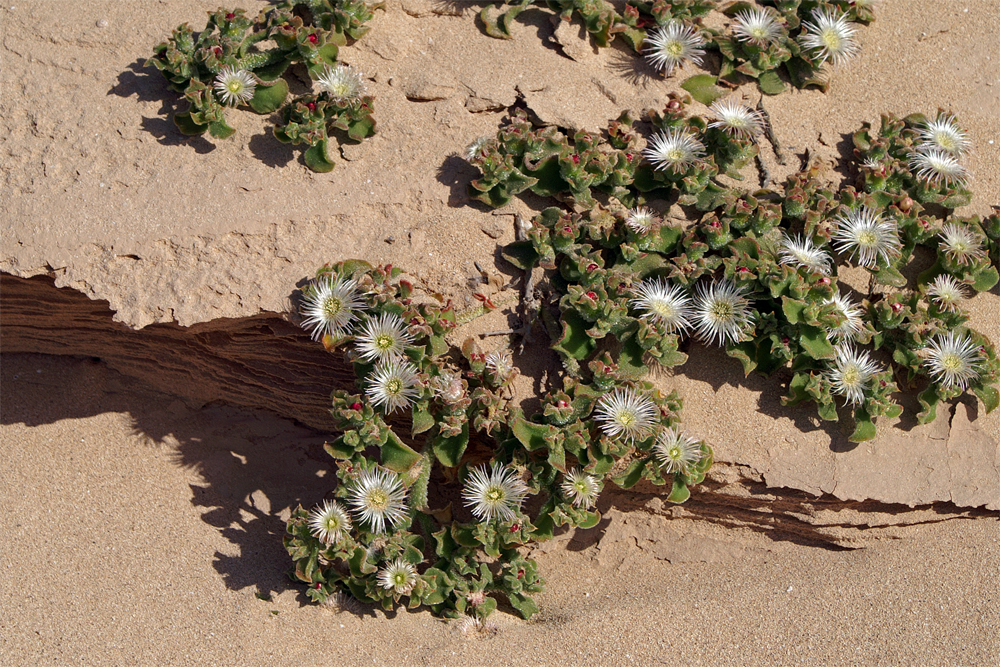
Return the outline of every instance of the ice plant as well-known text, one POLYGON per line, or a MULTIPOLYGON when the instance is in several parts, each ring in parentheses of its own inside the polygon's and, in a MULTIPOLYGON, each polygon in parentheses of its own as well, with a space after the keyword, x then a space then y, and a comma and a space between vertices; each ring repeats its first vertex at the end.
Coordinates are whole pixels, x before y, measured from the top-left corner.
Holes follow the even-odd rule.
POLYGON ((348 325, 357 318, 357 312, 365 307, 365 303, 356 292, 356 281, 330 276, 324 276, 313 282, 304 289, 300 313, 305 317, 301 324, 305 328, 311 330, 313 340, 321 340, 326 334, 337 337, 346 335, 348 325))
POLYGON ((325 544, 334 544, 340 540, 342 536, 350 531, 351 527, 350 517, 345 509, 337 501, 326 500, 323 505, 316 508, 309 514, 309 526, 312 534, 325 544))
POLYGON ((856 30, 845 14, 832 10, 815 9, 812 13, 813 22, 803 22, 804 31, 800 37, 800 42, 803 48, 814 51, 815 58, 821 63, 829 60, 836 66, 842 64, 856 55, 860 49, 856 39, 856 30))
POLYGON ((361 358, 370 362, 389 361, 401 359, 404 355, 405 347, 413 344, 414 338, 407 331, 406 325, 399 316, 391 313, 384 313, 378 316, 369 317, 355 334, 356 348, 361 358))
POLYGON ((854 340, 863 328, 862 317, 864 313, 857 305, 853 303, 845 296, 837 293, 825 304, 833 304, 835 312, 844 319, 841 324, 828 330, 827 334, 828 338, 839 343, 854 340))
POLYGON ((431 379, 431 386, 436 396, 446 403, 453 404, 461 400, 465 395, 465 387, 460 375, 454 371, 444 370, 438 375, 431 379))
POLYGON ((738 100, 732 98, 725 100, 716 100, 709 108, 715 119, 707 125, 718 129, 734 137, 751 140, 763 132, 763 119, 759 111, 752 109, 738 100))
POLYGON ((763 48, 777 40, 781 33, 781 26, 771 8, 750 8, 737 13, 732 29, 736 39, 763 48))
POLYGON ((744 295, 744 288, 727 281, 713 282, 707 284, 703 283, 696 286, 694 324, 697 334, 704 342, 722 345, 739 342, 744 339, 753 325, 755 314, 750 305, 750 300, 744 295))
POLYGON ((504 522, 513 521, 528 491, 527 487, 515 470, 509 466, 494 463, 491 469, 484 465, 470 470, 462 495, 465 504, 479 520, 488 522, 499 520, 504 522))
POLYGON ((231 106, 241 103, 246 103, 253 98, 256 87, 256 81, 251 73, 245 70, 226 66, 220 71, 215 80, 214 87, 217 94, 224 104, 231 106))
POLYGON ((560 488, 565 498, 571 501, 573 505, 587 509, 595 506, 600 489, 600 484, 597 478, 584 472, 578 468, 574 468, 565 474, 560 488))
POLYGON ((826 376, 831 386, 832 393, 842 396, 852 405, 859 405, 864 401, 865 393, 869 386, 873 377, 879 372, 879 367, 869 356, 868 352, 856 350, 853 346, 848 344, 835 346, 836 354, 833 367, 826 372, 826 376))
POLYGON ((705 147, 696 137, 693 133, 686 129, 670 130, 653 136, 642 153, 657 170, 669 169, 675 173, 679 173, 694 165, 704 154, 705 147))
POLYGON ((920 143, 919 148, 930 149, 940 149, 957 158, 967 152, 971 144, 966 134, 957 124, 954 116, 941 113, 932 121, 927 121, 919 131, 920 143))
POLYGON ((397 409, 409 407, 419 394, 420 379, 417 368, 408 362, 397 359, 392 359, 378 363, 368 381, 366 391, 367 395, 377 407, 383 408, 386 414, 390 414, 397 409))
POLYGON ((485 360, 485 364, 495 384, 501 385, 507 382, 512 376, 514 369, 512 358, 509 351, 493 351, 487 354, 485 360))
POLYGON ((966 298, 965 286, 952 276, 948 274, 941 274, 936 277, 933 283, 925 287, 925 294, 941 309, 947 311, 954 311, 959 309, 959 303, 966 298))
POLYGON ((387 524, 391 527, 396 527, 407 521, 409 517, 406 501, 406 492, 398 475, 392 472, 379 468, 374 468, 363 472, 348 487, 348 501, 359 522, 368 525, 374 533, 385 533, 387 524))
POLYGON ((948 223, 943 226, 940 236, 942 240, 940 246, 948 259, 955 263, 965 265, 983 258, 985 254, 981 239, 968 227, 952 223, 948 223))
POLYGON ((653 449, 654 456, 663 468, 664 472, 686 474, 690 468, 701 460, 703 454, 700 443, 675 427, 661 429, 657 436, 653 449))
POLYGON ((377 579, 380 587, 397 595, 410 595, 417 580, 416 570, 413 565, 402 558, 397 558, 379 571, 377 579))
POLYGON ((643 312, 641 318, 653 321, 660 325, 666 333, 682 333, 692 328, 689 319, 692 313, 691 300, 683 288, 677 285, 672 285, 662 278, 654 278, 642 282, 633 288, 634 298, 629 301, 631 306, 643 312))
POLYGON ((477 158, 481 157, 481 153, 483 149, 491 140, 487 135, 476 139, 467 146, 465 150, 465 159, 470 162, 474 162, 477 158))
POLYGON ((622 439, 629 444, 647 439, 652 433, 658 421, 659 412, 655 404, 645 395, 635 393, 631 388, 616 388, 612 393, 603 395, 599 400, 595 409, 594 418, 607 436, 613 439, 622 439))
POLYGON ((874 268, 880 264, 887 265, 900 256, 901 246, 896 223, 893 219, 883 219, 879 213, 867 207, 847 211, 836 219, 837 229, 833 237, 838 251, 848 254, 863 267, 874 268))
POLYGON ((940 334, 931 339, 921 351, 928 374, 946 389, 956 387, 965 390, 970 383, 979 377, 978 365, 985 360, 978 344, 968 335, 960 335, 953 329, 946 334, 940 334))
POLYGON ((352 67, 339 64, 335 66, 326 65, 318 80, 322 90, 329 94, 331 100, 339 104, 347 104, 363 96, 365 92, 364 79, 362 73, 352 67))
POLYGON ((826 275, 830 274, 831 257, 825 249, 813 246, 811 239, 797 234, 793 237, 786 234, 781 239, 778 255, 780 263, 798 267, 804 267, 811 271, 826 275))
POLYGON ((638 207, 629 211, 628 215, 625 222, 627 227, 638 234, 643 234, 648 233, 655 221, 655 217, 652 211, 646 207, 638 207))
POLYGON ((664 72, 665 76, 670 76, 676 67, 687 61, 700 65, 705 52, 702 46, 706 43, 697 28, 676 20, 671 20, 648 35, 645 40, 648 45, 646 49, 646 58, 653 67, 664 72))
POLYGON ((918 178, 935 187, 942 186, 949 187, 953 185, 964 186, 968 176, 968 172, 965 167, 961 165, 953 154, 941 148, 932 147, 930 148, 922 148, 910 154, 909 159, 909 166, 918 178))

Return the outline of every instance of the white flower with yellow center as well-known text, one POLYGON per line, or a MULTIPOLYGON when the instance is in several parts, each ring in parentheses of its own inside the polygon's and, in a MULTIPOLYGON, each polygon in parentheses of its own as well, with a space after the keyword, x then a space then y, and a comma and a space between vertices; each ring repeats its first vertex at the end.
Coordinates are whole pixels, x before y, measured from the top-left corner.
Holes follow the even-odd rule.
POLYGON ((629 301, 630 305, 639 310, 643 311, 641 318, 655 322, 661 326, 666 333, 682 333, 692 328, 689 319, 692 313, 691 300, 682 287, 670 284, 666 280, 658 278, 643 281, 633 288, 634 298, 629 301))
POLYGON ((351 520, 346 510, 338 502, 326 500, 322 506, 318 506, 309 513, 308 523, 311 534, 325 544, 334 544, 351 530, 351 520))
POLYGON ((933 283, 925 287, 925 293, 942 311, 954 311, 958 309, 961 301, 967 297, 965 285, 949 274, 941 274, 936 277, 933 283))
POLYGON ((648 232, 657 219, 650 208, 642 207, 630 210, 625 221, 627 227, 638 234, 644 234, 648 232))
POLYGON ((875 268, 880 264, 887 265, 901 255, 901 245, 895 220, 891 219, 883 219, 879 213, 864 206, 860 209, 847 211, 836 219, 837 228, 833 240, 840 252, 847 253, 863 267, 875 268))
POLYGON ((310 283, 303 291, 303 300, 299 311, 305 318, 302 323, 303 328, 311 330, 313 340, 321 340, 325 335, 342 336, 347 334, 347 327, 357 316, 357 312, 365 307, 365 303, 356 292, 356 281, 326 276, 310 283))
POLYGON ((848 345, 834 347, 836 354, 833 368, 826 372, 826 376, 831 385, 832 393, 842 396, 852 405, 858 405, 863 402, 865 391, 869 386, 872 379, 879 371, 878 365, 871 360, 867 352, 859 351, 848 345))
POLYGON ((935 120, 926 122, 919 132, 919 136, 921 140, 920 148, 938 148, 956 157, 963 155, 969 148, 971 144, 966 134, 957 124, 954 116, 947 114, 939 114, 935 120))
POLYGON ((363 471, 358 478, 348 485, 348 501, 359 521, 367 525, 376 533, 384 533, 387 523, 392 527, 402 524, 410 517, 405 501, 406 492, 398 475, 392 472, 378 468, 363 471))
POLYGON ((956 386, 965 390, 970 382, 979 378, 979 370, 977 366, 986 359, 978 345, 967 335, 960 335, 955 331, 951 331, 946 334, 935 336, 919 353, 924 359, 924 363, 931 378, 947 389, 956 386))
POLYGON ((226 66, 220 71, 215 80, 214 89, 223 103, 230 106, 248 102, 255 95, 256 81, 251 73, 242 69, 226 66))
POLYGON ((813 246, 811 239, 797 234, 793 237, 783 234, 778 253, 780 263, 796 267, 804 267, 813 272, 829 275, 832 258, 825 249, 813 246))
POLYGON ((565 474, 560 488, 565 498, 571 501, 574 506, 589 509, 595 505, 600 489, 600 483, 597 478, 584 472, 578 468, 574 468, 565 474))
POLYGON ((700 442, 674 427, 660 430, 653 448, 653 455, 667 473, 673 473, 688 474, 692 466, 696 465, 704 456, 700 442))
POLYGON ((935 187, 942 186, 949 187, 953 185, 960 187, 965 185, 969 175, 967 169, 959 163, 955 155, 941 148, 933 147, 928 148, 924 147, 910 154, 909 159, 909 167, 918 178, 935 187))
POLYGON ((390 414, 397 409, 408 407, 420 393, 420 380, 417 368, 408 362, 396 359, 378 363, 368 380, 368 386, 365 392, 375 406, 383 408, 386 414, 390 414))
POLYGON ((752 8, 741 11, 736 14, 732 32, 738 41, 746 42, 762 48, 777 40, 782 31, 774 12, 769 8, 752 8))
POLYGON ((763 132, 764 124, 763 117, 760 112, 734 99, 730 98, 726 100, 717 100, 709 107, 715 119, 709 123, 709 127, 716 128, 731 136, 746 139, 752 139, 763 132))
POLYGON ((658 422, 659 410, 654 402, 645 395, 637 394, 630 388, 617 388, 610 394, 603 395, 599 400, 595 409, 594 418, 600 425, 605 434, 612 439, 623 439, 627 443, 641 442, 651 436, 658 422))
POLYGON ((365 86, 362 73, 349 66, 339 65, 331 67, 327 65, 317 80, 324 92, 328 93, 331 100, 339 104, 344 104, 360 98, 365 92, 365 86))
POLYGON ((519 509, 528 491, 527 487, 514 469, 509 466, 494 463, 491 470, 485 466, 471 469, 462 494, 465 504, 479 520, 488 522, 497 519, 505 522, 514 520, 519 509))
POLYGON ((750 300, 744 295, 744 288, 726 281, 716 282, 697 285, 695 297, 695 328, 698 335, 703 341, 720 345, 739 342, 746 339, 748 332, 752 329, 756 314, 750 306, 750 300))
POLYGON ((652 137, 643 152, 645 156, 656 170, 670 169, 673 173, 680 173, 697 163, 704 154, 705 148, 692 132, 686 129, 671 129, 652 137))
POLYGON ((416 583, 417 579, 416 571, 413 565, 402 558, 397 558, 378 572, 377 579, 379 586, 386 590, 392 591, 396 595, 409 595, 416 583))
POLYGON ((853 23, 848 20, 846 14, 831 10, 813 9, 812 14, 813 22, 803 22, 804 30, 800 37, 802 48, 815 51, 814 56, 820 64, 829 59, 836 66, 840 65, 855 56, 859 52, 860 48, 856 40, 856 29, 853 23))
POLYGON ((943 226, 941 233, 941 242, 940 247, 944 252, 947 258, 954 262, 964 265, 983 259, 986 255, 981 238, 972 230, 968 227, 949 222, 943 226))
POLYGON ((825 303, 835 305, 835 312, 843 318, 841 324, 827 331, 827 337, 839 343, 854 340, 863 329, 862 315, 864 311, 846 297, 838 293, 825 303))
POLYGON ((645 42, 648 46, 645 50, 647 59, 653 67, 664 72, 664 76, 670 76, 676 67, 688 60, 699 66, 705 53, 703 47, 705 41, 698 29, 677 20, 672 20, 646 36, 645 42))
POLYGON ((407 331, 406 325, 399 316, 389 313, 384 313, 379 316, 368 318, 355 334, 356 347, 360 357, 370 362, 387 361, 402 359, 406 346, 413 344, 414 339, 407 331))

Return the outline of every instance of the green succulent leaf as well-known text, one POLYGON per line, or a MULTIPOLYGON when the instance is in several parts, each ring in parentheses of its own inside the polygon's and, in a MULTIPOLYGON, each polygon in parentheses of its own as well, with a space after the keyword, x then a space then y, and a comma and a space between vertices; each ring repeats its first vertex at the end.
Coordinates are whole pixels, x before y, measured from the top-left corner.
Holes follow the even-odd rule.
POLYGON ((255 90, 254 95, 249 101, 249 105, 257 114, 268 114, 273 112, 280 108, 285 101, 288 93, 288 83, 283 79, 277 79, 273 85, 258 85, 255 90))
POLYGON ((694 99, 707 106, 711 105, 714 101, 725 94, 724 90, 717 86, 717 78, 709 74, 702 74, 690 77, 681 84, 681 88, 689 92, 694 99))

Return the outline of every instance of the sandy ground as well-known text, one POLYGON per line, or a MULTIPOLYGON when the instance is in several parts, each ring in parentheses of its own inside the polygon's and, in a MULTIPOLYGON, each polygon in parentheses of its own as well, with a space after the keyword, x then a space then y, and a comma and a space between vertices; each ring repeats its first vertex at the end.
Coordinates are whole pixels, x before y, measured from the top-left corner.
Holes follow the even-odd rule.
MULTIPOLYGON (((878 441, 847 452, 842 432, 777 406, 777 382, 743 378, 721 354, 698 348, 684 374, 663 380, 687 396, 685 419, 732 465, 744 465, 771 487, 793 487, 830 499, 891 502, 902 517, 916 504, 934 516, 857 551, 822 548, 762 530, 727 528, 652 505, 642 510, 611 505, 599 529, 560 540, 536 554, 548 583, 538 619, 527 623, 498 612, 499 635, 469 639, 428 613, 333 612, 311 606, 285 575, 289 563, 279 540, 290 507, 313 504, 329 490, 322 435, 273 416, 219 405, 192 406, 86 359, 4 354, 0 368, 0 568, 0 665, 84 664, 469 665, 999 665, 1000 661, 1000 528, 995 510, 945 522, 955 508, 1000 504, 1000 419, 965 401, 928 428, 883 424, 878 441)), ((459 2, 391 0, 366 37, 341 55, 369 75, 381 133, 361 146, 345 147, 332 174, 316 176, 268 136, 268 119, 233 113, 237 135, 229 142, 182 139, 167 117, 174 106, 158 73, 141 66, 153 46, 184 20, 200 28, 209 6, 198 0, 90 2, 8 0, 1 8, 0 269, 17 275, 52 274, 58 283, 110 302, 116 319, 136 328, 164 320, 187 324, 284 309, 290 293, 323 262, 352 256, 404 266, 422 288, 469 301, 474 260, 494 267, 496 246, 513 240, 511 212, 530 213, 545 201, 518 201, 497 216, 469 204, 464 188, 475 173, 456 156, 471 139, 493 132, 518 96, 545 121, 598 131, 623 110, 657 106, 681 78, 664 81, 620 49, 596 50, 542 12, 523 13, 511 42, 488 39, 459 2)), ((766 101, 777 133, 791 153, 810 152, 837 167, 850 152, 844 136, 883 113, 953 111, 971 136, 974 202, 962 214, 986 214, 1000 199, 1000 1, 881 0, 879 20, 861 31, 862 55, 835 74, 829 94, 799 90, 766 101)), ((1000 291, 973 301, 973 325, 1000 342, 1000 291)), ((776 178, 785 172, 765 155, 776 178)))
POLYGON ((334 612, 308 604, 300 588, 285 577, 289 564, 279 541, 290 505, 323 495, 328 468, 318 435, 272 416, 219 406, 196 410, 127 380, 94 361, 11 354, 3 362, 2 478, 0 664, 9 665, 700 665, 996 665, 1000 659, 1000 532, 996 516, 919 525, 902 540, 878 541, 862 550, 830 550, 750 531, 726 529, 656 513, 611 511, 609 525, 559 542, 537 555, 549 586, 537 599, 543 612, 529 623, 499 611, 499 635, 469 638, 427 612, 334 612))

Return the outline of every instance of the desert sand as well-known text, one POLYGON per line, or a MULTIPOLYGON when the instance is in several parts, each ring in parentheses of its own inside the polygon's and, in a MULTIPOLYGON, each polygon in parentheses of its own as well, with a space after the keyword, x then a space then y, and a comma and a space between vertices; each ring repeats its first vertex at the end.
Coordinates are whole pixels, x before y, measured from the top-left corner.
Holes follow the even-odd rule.
MULTIPOLYGON (((528 623, 501 608, 497 634, 468 636, 427 612, 316 608, 286 575, 290 562, 281 544, 285 518, 297 504, 314 505, 330 490, 331 462, 323 451, 325 391, 344 378, 327 356, 282 317, 294 292, 324 262, 353 257, 403 266, 418 287, 470 305, 481 280, 474 261, 506 281, 516 276, 496 250, 514 239, 513 213, 531 215, 549 202, 528 196, 495 213, 470 203, 465 188, 476 172, 459 157, 470 140, 494 133, 512 105, 523 104, 543 123, 599 131, 624 110, 655 108, 697 67, 665 80, 624 48, 594 49, 578 23, 561 24, 546 10, 522 13, 510 42, 489 38, 473 18, 482 3, 447 0, 389 0, 365 37, 341 51, 341 59, 364 71, 376 100, 377 136, 359 145, 342 146, 333 173, 314 174, 269 134, 271 121, 246 112, 229 114, 237 134, 226 142, 180 136, 168 115, 182 106, 145 60, 176 25, 189 20, 198 30, 215 5, 193 0, 73 3, 66 0, 10 1, 0 8, 1 271, 7 281, 0 293, 0 448, 0 564, 0 665, 182 665, 999 665, 1000 649, 1000 417, 966 396, 921 428, 910 418, 881 423, 877 440, 853 448, 847 425, 818 423, 813 407, 780 407, 781 378, 744 378, 738 364, 718 351, 696 346, 688 365, 656 381, 685 395, 684 424, 715 448, 717 463, 707 483, 683 507, 666 504, 654 486, 603 494, 598 528, 566 534, 534 551, 548 586, 536 599, 543 611, 528 623), (294 369, 283 375, 274 368, 278 348, 296 350, 294 369), (93 299, 92 309, 69 309, 66 294, 93 299)), ((850 133, 884 113, 951 111, 970 135, 973 202, 958 214, 985 215, 1000 201, 1000 3, 995 0, 881 0, 876 22, 860 30, 861 54, 833 73, 829 92, 793 91, 764 100, 790 161, 783 167, 765 150, 764 159, 776 181, 795 171, 804 152, 828 165, 829 180, 850 182, 850 133)), ((971 325, 1000 343, 1000 288, 973 299, 971 325)), ((529 380, 550 366, 545 348, 527 350, 515 359, 529 380)), ((455 333, 458 338, 506 325, 504 312, 455 333)), ((748 85, 738 92, 755 104, 758 93, 748 85)))

